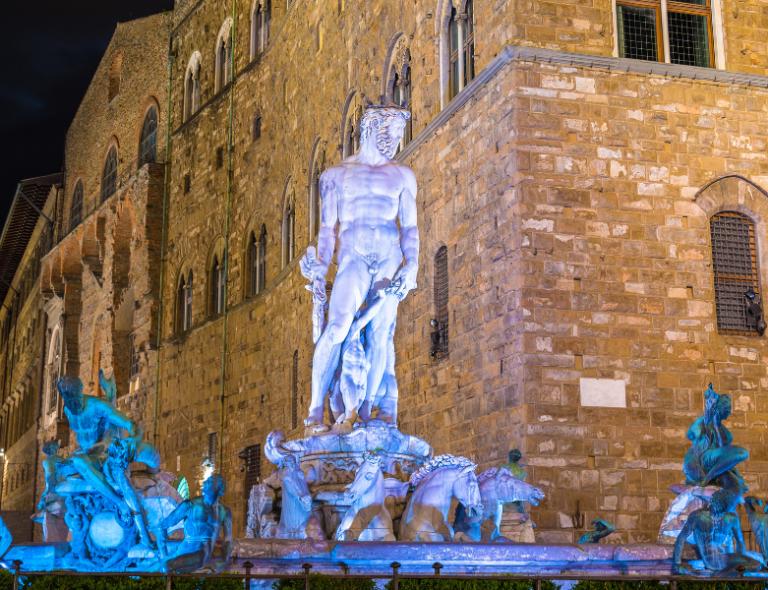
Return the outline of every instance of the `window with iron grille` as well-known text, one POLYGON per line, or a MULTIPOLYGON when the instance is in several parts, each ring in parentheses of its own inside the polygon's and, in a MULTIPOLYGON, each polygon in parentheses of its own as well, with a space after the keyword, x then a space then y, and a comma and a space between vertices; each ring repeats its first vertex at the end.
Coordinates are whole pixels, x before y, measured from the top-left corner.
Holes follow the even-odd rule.
POLYGON ((712 67, 714 63, 714 48, 712 32, 712 17, 711 0, 618 0, 616 18, 619 55, 626 58, 648 60, 703 67, 712 67), (666 22, 661 16, 666 13, 666 22), (665 40, 669 51, 665 51, 665 40))
POLYGON ((438 249, 434 259, 434 298, 435 316, 432 321, 432 330, 431 337, 432 341, 431 354, 434 358, 442 358, 448 355, 449 348, 448 335, 449 313, 448 307, 449 297, 448 254, 447 247, 443 246, 438 249))
POLYGON ((298 427, 298 381, 299 359, 298 351, 295 350, 293 356, 291 375, 291 428, 294 429, 298 427))
POLYGON ((258 484, 260 480, 260 463, 261 459, 260 444, 254 444, 243 449, 239 455, 244 464, 244 476, 243 499, 245 506, 244 514, 248 514, 248 503, 251 490, 253 486, 258 484))
POLYGON ((111 196, 116 192, 117 182, 117 175, 118 159, 117 150, 113 145, 109 151, 105 162, 102 176, 101 191, 101 200, 102 202, 111 196))
POLYGON ((749 217, 737 212, 725 211, 711 217, 710 226, 718 331, 727 333, 754 334, 758 331, 754 315, 750 314, 747 295, 751 290, 756 295, 755 300, 759 302, 761 297, 754 223, 749 217))
POLYGON ((148 111, 143 122, 140 140, 138 166, 140 167, 147 163, 152 163, 156 162, 157 152, 157 134, 158 116, 156 107, 152 106, 148 111))
POLYGON ((82 219, 83 197, 83 188, 82 181, 78 180, 78 181, 73 192, 72 201, 70 209, 70 231, 79 225, 82 219))
POLYGON ((218 432, 212 432, 208 434, 208 442, 207 457, 211 463, 216 464, 216 459, 218 447, 218 432))

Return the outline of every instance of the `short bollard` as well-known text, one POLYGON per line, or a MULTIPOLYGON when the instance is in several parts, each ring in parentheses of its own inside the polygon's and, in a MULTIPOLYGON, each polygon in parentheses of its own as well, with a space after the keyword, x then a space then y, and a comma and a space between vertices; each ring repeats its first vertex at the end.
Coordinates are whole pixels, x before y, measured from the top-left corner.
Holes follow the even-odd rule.
POLYGON ((15 560, 12 562, 13 574, 13 590, 19 590, 19 573, 21 565, 21 560, 15 560))
POLYGON ((171 574, 167 574, 166 577, 166 590, 172 590, 173 587, 172 576, 171 574))
POLYGON ((391 567, 393 571, 392 578, 392 585, 391 590, 399 590, 399 575, 398 571, 401 564, 397 562, 392 562, 391 567))
POLYGON ((302 567, 304 571, 304 589, 306 590, 310 590, 310 583, 309 574, 312 567, 312 565, 307 563, 306 563, 302 565, 302 567))
POLYGON ((253 563, 249 561, 245 561, 243 564, 245 571, 244 586, 244 590, 250 590, 251 584, 250 585, 251 579, 251 570, 253 567, 253 563))
MULTIPOLYGON (((436 562, 432 565, 434 572, 435 577, 436 576, 440 576, 440 572, 443 567, 443 566, 440 562, 436 562)), ((541 589, 536 589, 539 590, 541 589)))

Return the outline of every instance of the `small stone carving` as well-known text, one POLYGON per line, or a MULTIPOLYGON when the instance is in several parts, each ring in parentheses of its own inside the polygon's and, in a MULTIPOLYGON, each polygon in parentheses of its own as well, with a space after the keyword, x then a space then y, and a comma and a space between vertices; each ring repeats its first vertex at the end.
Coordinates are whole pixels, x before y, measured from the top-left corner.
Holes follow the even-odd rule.
POLYGON ((349 432, 357 418, 367 421, 374 417, 385 423, 395 424, 397 416, 397 389, 394 371, 394 335, 398 303, 416 286, 419 244, 416 216, 416 183, 412 170, 392 160, 410 114, 407 110, 395 106, 368 108, 361 119, 361 150, 340 164, 325 171, 320 180, 322 210, 317 252, 311 247, 301 262, 302 272, 310 282, 309 288, 314 295, 313 331, 316 342, 313 364, 311 404, 305 422, 309 435, 327 431, 323 416, 325 399, 332 393, 337 432, 349 432), (337 270, 325 320, 325 278, 335 250, 337 254, 337 270))
POLYGON ((282 504, 279 523, 276 532, 276 537, 284 539, 300 539, 321 537, 325 535, 317 535, 317 531, 321 530, 319 523, 312 512, 312 498, 304 475, 295 457, 291 455, 285 455, 279 467, 279 476, 282 487, 282 504))
POLYGON ((728 489, 740 496, 747 489, 743 479, 736 468, 738 464, 748 459, 749 454, 746 449, 732 444, 733 437, 723 423, 731 414, 731 400, 729 395, 716 393, 711 383, 704 394, 705 407, 704 415, 696 419, 688 431, 687 437, 691 442, 691 446, 684 458, 683 469, 689 485, 701 486, 714 485, 728 489))
POLYGON ((265 539, 274 537, 277 525, 273 515, 274 497, 274 492, 271 487, 264 483, 253 485, 250 491, 248 505, 248 514, 246 532, 246 538, 261 538, 265 539))
POLYGON ((738 575, 743 572, 759 570, 763 565, 762 561, 747 555, 739 519, 735 512, 740 499, 739 494, 730 489, 721 489, 714 493, 708 507, 699 509, 690 514, 676 540, 673 555, 673 573, 682 575, 698 568, 708 574, 729 574, 738 575), (683 549, 689 542, 692 546, 702 563, 691 562, 683 564, 683 549))
MULTIPOLYGON (((472 541, 486 541, 507 540, 502 536, 500 528, 505 504, 528 502, 535 506, 544 498, 544 493, 538 488, 527 483, 515 477, 506 466, 501 468, 491 468, 481 473, 477 478, 483 505, 482 517, 471 519, 467 517, 467 512, 463 504, 458 504, 456 516, 456 531, 462 532, 472 541), (482 526, 485 522, 491 527, 486 527, 486 532, 482 533, 482 526)), ((527 514, 523 513, 526 518, 527 514)))
POLYGON ((395 537, 393 533, 391 516, 385 505, 386 492, 384 478, 381 468, 381 457, 376 453, 368 452, 363 455, 363 462, 360 466, 353 482, 346 487, 345 497, 348 497, 349 506, 336 531, 335 538, 340 541, 350 540, 371 541, 394 541, 395 537))
POLYGON ((578 541, 578 544, 594 544, 598 543, 603 539, 615 531, 615 526, 600 517, 591 522, 593 529, 592 531, 588 531, 581 536, 578 541))
POLYGON ((232 524, 230 510, 219 501, 225 490, 225 482, 219 474, 213 474, 203 482, 202 495, 182 502, 175 510, 162 521, 156 531, 159 549, 165 565, 164 570, 172 572, 192 572, 205 566, 211 569, 220 569, 230 559, 232 544, 232 524), (183 521, 184 537, 181 542, 166 541, 166 531, 183 521), (223 544, 222 560, 216 568, 212 560, 216 543, 221 535, 223 544))
POLYGON ((453 497, 463 505, 469 519, 477 518, 482 514, 483 506, 476 476, 474 472, 476 465, 466 458, 449 455, 440 455, 430 461, 411 476, 410 483, 414 490, 407 504, 401 520, 400 541, 454 541, 454 530, 449 521, 448 515, 453 497))
POLYGON ((767 507, 765 501, 749 495, 745 500, 745 506, 752 533, 754 536, 764 561, 768 561, 768 513, 766 513, 767 507))

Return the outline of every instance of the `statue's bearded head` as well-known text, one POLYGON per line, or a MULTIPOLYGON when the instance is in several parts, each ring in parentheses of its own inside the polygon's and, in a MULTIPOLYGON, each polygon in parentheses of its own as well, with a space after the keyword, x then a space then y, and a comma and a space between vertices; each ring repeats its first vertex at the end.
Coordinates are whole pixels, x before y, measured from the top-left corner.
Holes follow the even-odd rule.
POLYGON ((370 106, 365 110, 360 124, 361 144, 371 141, 375 142, 375 147, 381 154, 390 159, 395 155, 398 146, 402 139, 406 124, 411 116, 410 112, 403 108, 395 106, 370 106))
POLYGON ((79 412, 83 406, 83 386, 81 380, 76 377, 65 376, 58 380, 57 387, 63 399, 65 405, 71 412, 79 412))

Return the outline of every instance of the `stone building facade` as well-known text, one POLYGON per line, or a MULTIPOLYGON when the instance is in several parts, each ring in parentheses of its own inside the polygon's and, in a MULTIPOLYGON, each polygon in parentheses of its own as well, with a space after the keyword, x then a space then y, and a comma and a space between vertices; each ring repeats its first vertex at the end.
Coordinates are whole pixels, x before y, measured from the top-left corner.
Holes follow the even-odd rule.
POLYGON ((2 273, 0 307, 0 510, 7 525, 16 539, 31 540, 33 527, 29 517, 37 500, 36 476, 38 455, 38 438, 39 392, 43 375, 42 356, 44 325, 43 303, 39 287, 40 260, 52 243, 56 213, 55 207, 60 195, 61 174, 25 180, 19 183, 0 237, 0 268, 2 273))
POLYGON ((121 85, 113 108, 106 98, 122 32, 119 27, 68 136, 63 225, 80 176, 89 194, 100 189, 113 133, 121 145, 136 145, 150 96, 155 98, 168 155, 164 166, 119 164, 121 186, 68 234, 43 261, 42 282, 49 328, 60 325, 65 342, 64 367, 94 389, 98 368, 114 365, 123 407, 142 420, 170 470, 186 475, 195 488, 202 461, 209 458, 226 477, 238 535, 243 531, 247 484, 268 468, 259 451, 267 433, 277 427, 298 436, 308 403, 311 354, 310 300, 297 261, 317 232, 318 173, 354 151, 358 119, 366 100, 406 100, 413 112, 410 140, 397 157, 416 172, 421 240, 419 288, 401 305, 396 341, 402 430, 427 439, 437 451, 467 455, 484 467, 504 462, 509 448, 522 448, 531 481, 545 490, 548 499, 533 512, 539 541, 573 542, 598 514, 617 525, 616 541, 654 540, 674 483, 680 483, 686 428, 702 408, 702 393, 709 382, 734 396, 732 425, 736 440, 752 452, 744 473, 755 494, 768 489, 764 441, 767 347, 745 312, 743 293, 751 285, 760 304, 766 277, 766 157, 767 19, 760 1, 713 0, 686 11, 672 1, 650 8, 619 0, 469 3, 456 0, 348 2, 179 0, 172 14, 122 25, 124 36, 147 44, 132 54, 133 42, 123 47, 122 72, 137 81, 121 85), (652 48, 631 45, 652 16, 659 19, 652 48), (749 259, 742 273, 712 263, 716 253, 749 259), (124 365, 132 350, 140 350, 138 378, 124 365))

